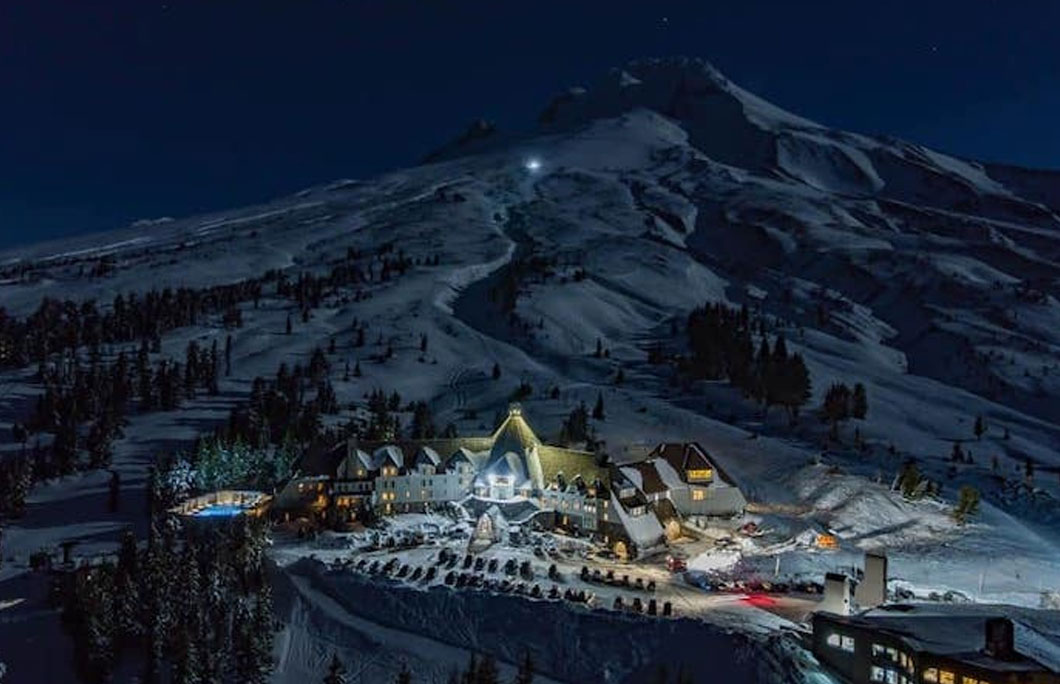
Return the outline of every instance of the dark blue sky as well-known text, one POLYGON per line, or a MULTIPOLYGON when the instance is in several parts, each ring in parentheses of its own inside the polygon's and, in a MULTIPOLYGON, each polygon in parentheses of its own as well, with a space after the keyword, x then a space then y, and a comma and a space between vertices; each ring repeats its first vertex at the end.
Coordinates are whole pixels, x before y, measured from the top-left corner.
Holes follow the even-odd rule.
POLYGON ((1055 0, 874 2, 723 2, 494 0, 486 2, 359 0, 150 1, 35 0, 0 4, 0 246, 124 225, 134 218, 179 215, 251 203, 339 177, 361 177, 413 163, 481 116, 510 129, 529 126, 552 94, 569 85, 593 81, 608 68, 638 57, 682 55, 706 57, 736 82, 789 110, 830 125, 867 133, 887 133, 964 156, 1060 169, 1060 48, 1056 37, 1060 6, 1055 0))

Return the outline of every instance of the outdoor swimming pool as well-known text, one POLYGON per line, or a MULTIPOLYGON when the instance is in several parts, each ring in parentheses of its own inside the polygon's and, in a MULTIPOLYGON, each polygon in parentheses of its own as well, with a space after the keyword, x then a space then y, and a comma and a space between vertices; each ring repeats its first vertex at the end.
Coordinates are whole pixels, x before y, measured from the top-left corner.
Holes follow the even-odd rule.
POLYGON ((233 517, 244 513, 246 509, 242 506, 230 504, 212 504, 198 510, 193 515, 197 517, 233 517))
POLYGON ((261 515, 271 501, 271 497, 257 491, 245 490, 222 490, 193 497, 170 509, 171 513, 190 518, 201 518, 218 519, 233 518, 243 515, 261 515))

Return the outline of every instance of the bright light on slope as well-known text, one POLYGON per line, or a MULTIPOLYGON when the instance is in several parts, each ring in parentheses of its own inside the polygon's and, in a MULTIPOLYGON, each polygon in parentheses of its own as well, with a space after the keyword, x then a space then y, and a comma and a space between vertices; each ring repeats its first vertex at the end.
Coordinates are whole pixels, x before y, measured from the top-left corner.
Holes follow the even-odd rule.
POLYGON ((541 161, 536 158, 530 158, 525 161, 524 166, 528 171, 533 172, 538 172, 541 168, 541 161))

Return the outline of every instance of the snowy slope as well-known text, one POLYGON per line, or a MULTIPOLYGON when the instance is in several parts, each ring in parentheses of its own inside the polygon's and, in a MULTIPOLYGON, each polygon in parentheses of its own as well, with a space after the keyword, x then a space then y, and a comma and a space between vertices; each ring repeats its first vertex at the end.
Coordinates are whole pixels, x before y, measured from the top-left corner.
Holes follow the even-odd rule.
MULTIPOLYGON (((221 397, 197 399, 179 413, 133 416, 115 456, 129 499, 118 515, 104 513, 106 477, 95 473, 36 488, 27 517, 5 529, 0 599, 19 594, 6 579, 25 572, 28 553, 65 538, 81 537, 85 554, 109 547, 124 524, 142 524, 137 486, 154 454, 186 443, 247 394, 250 381, 337 339, 333 381, 341 402, 357 402, 377 386, 432 403, 439 426, 453 420, 464 433, 479 432, 522 380, 535 390, 524 406, 539 435, 552 437, 570 408, 603 392, 608 416, 596 426, 613 456, 659 440, 697 439, 715 455, 755 502, 810 511, 813 522, 850 530, 848 551, 889 543, 906 565, 902 575, 974 592, 981 572, 1002 549, 1017 570, 996 569, 997 596, 1033 604, 1039 589, 1059 589, 1060 353, 1060 179, 1057 174, 982 165, 908 143, 825 129, 748 94, 702 61, 634 62, 591 88, 570 90, 545 108, 540 130, 518 137, 473 136, 443 148, 434 163, 362 181, 341 181, 255 207, 175 220, 144 222, 110 233, 8 250, 0 255, 0 303, 10 315, 27 315, 45 297, 99 299, 155 287, 224 284, 273 270, 322 272, 349 248, 372 250, 389 241, 417 260, 438 255, 439 265, 416 264, 402 278, 361 288, 369 298, 332 296, 289 336, 281 334, 293 303, 265 295, 259 308, 244 307, 244 326, 233 333, 233 374, 221 382, 221 397), (727 388, 711 385, 682 389, 645 361, 647 348, 693 307, 710 299, 749 304, 776 318, 791 347, 807 356, 817 403, 831 381, 865 382, 871 414, 857 429, 870 447, 866 456, 845 449, 823 457, 843 474, 834 480, 819 475, 822 427, 809 415, 794 429, 777 415, 765 419, 727 388), (908 454, 945 483, 942 503, 931 509, 907 505, 885 487, 908 454), (984 490, 984 516, 969 528, 955 528, 943 512, 965 481, 984 490), (490 294, 533 256, 547 267, 520 271, 514 311, 499 312, 490 294), (1027 457, 1038 463, 1035 500, 1010 496, 999 476, 1018 483, 1027 457), (951 439, 965 439, 977 462, 947 474, 951 439), (369 324, 369 347, 352 346, 354 318, 369 324), (394 346, 394 358, 372 363, 377 334, 394 346), (341 380, 344 360, 361 361, 364 377, 341 380), (974 443, 971 426, 976 414, 985 416, 989 432, 974 443), (115 265, 107 277, 87 275, 104 255, 115 265), (951 581, 936 571, 970 559, 975 569, 954 570, 951 581), (592 356, 598 337, 609 350, 609 359, 592 356), (1037 575, 1021 595, 1015 578, 1037 575), (431 342, 421 361, 418 343, 424 333, 431 342), (500 381, 488 377, 495 362, 504 370, 500 381), (542 163, 536 171, 523 165, 532 156, 542 163), (612 382, 621 364, 626 382, 612 382)), ((0 400, 0 430, 24 416, 36 392, 28 372, 11 372, 0 400)), ((220 320, 167 334, 162 353, 180 357, 188 340, 224 341, 220 320)))

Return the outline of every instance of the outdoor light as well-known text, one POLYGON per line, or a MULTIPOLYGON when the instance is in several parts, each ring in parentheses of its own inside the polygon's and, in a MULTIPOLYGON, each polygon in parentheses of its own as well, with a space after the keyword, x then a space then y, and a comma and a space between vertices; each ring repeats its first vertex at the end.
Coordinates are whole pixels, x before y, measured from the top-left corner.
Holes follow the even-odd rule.
POLYGON ((529 171, 533 173, 539 171, 542 165, 540 160, 532 157, 526 160, 524 167, 529 171))

